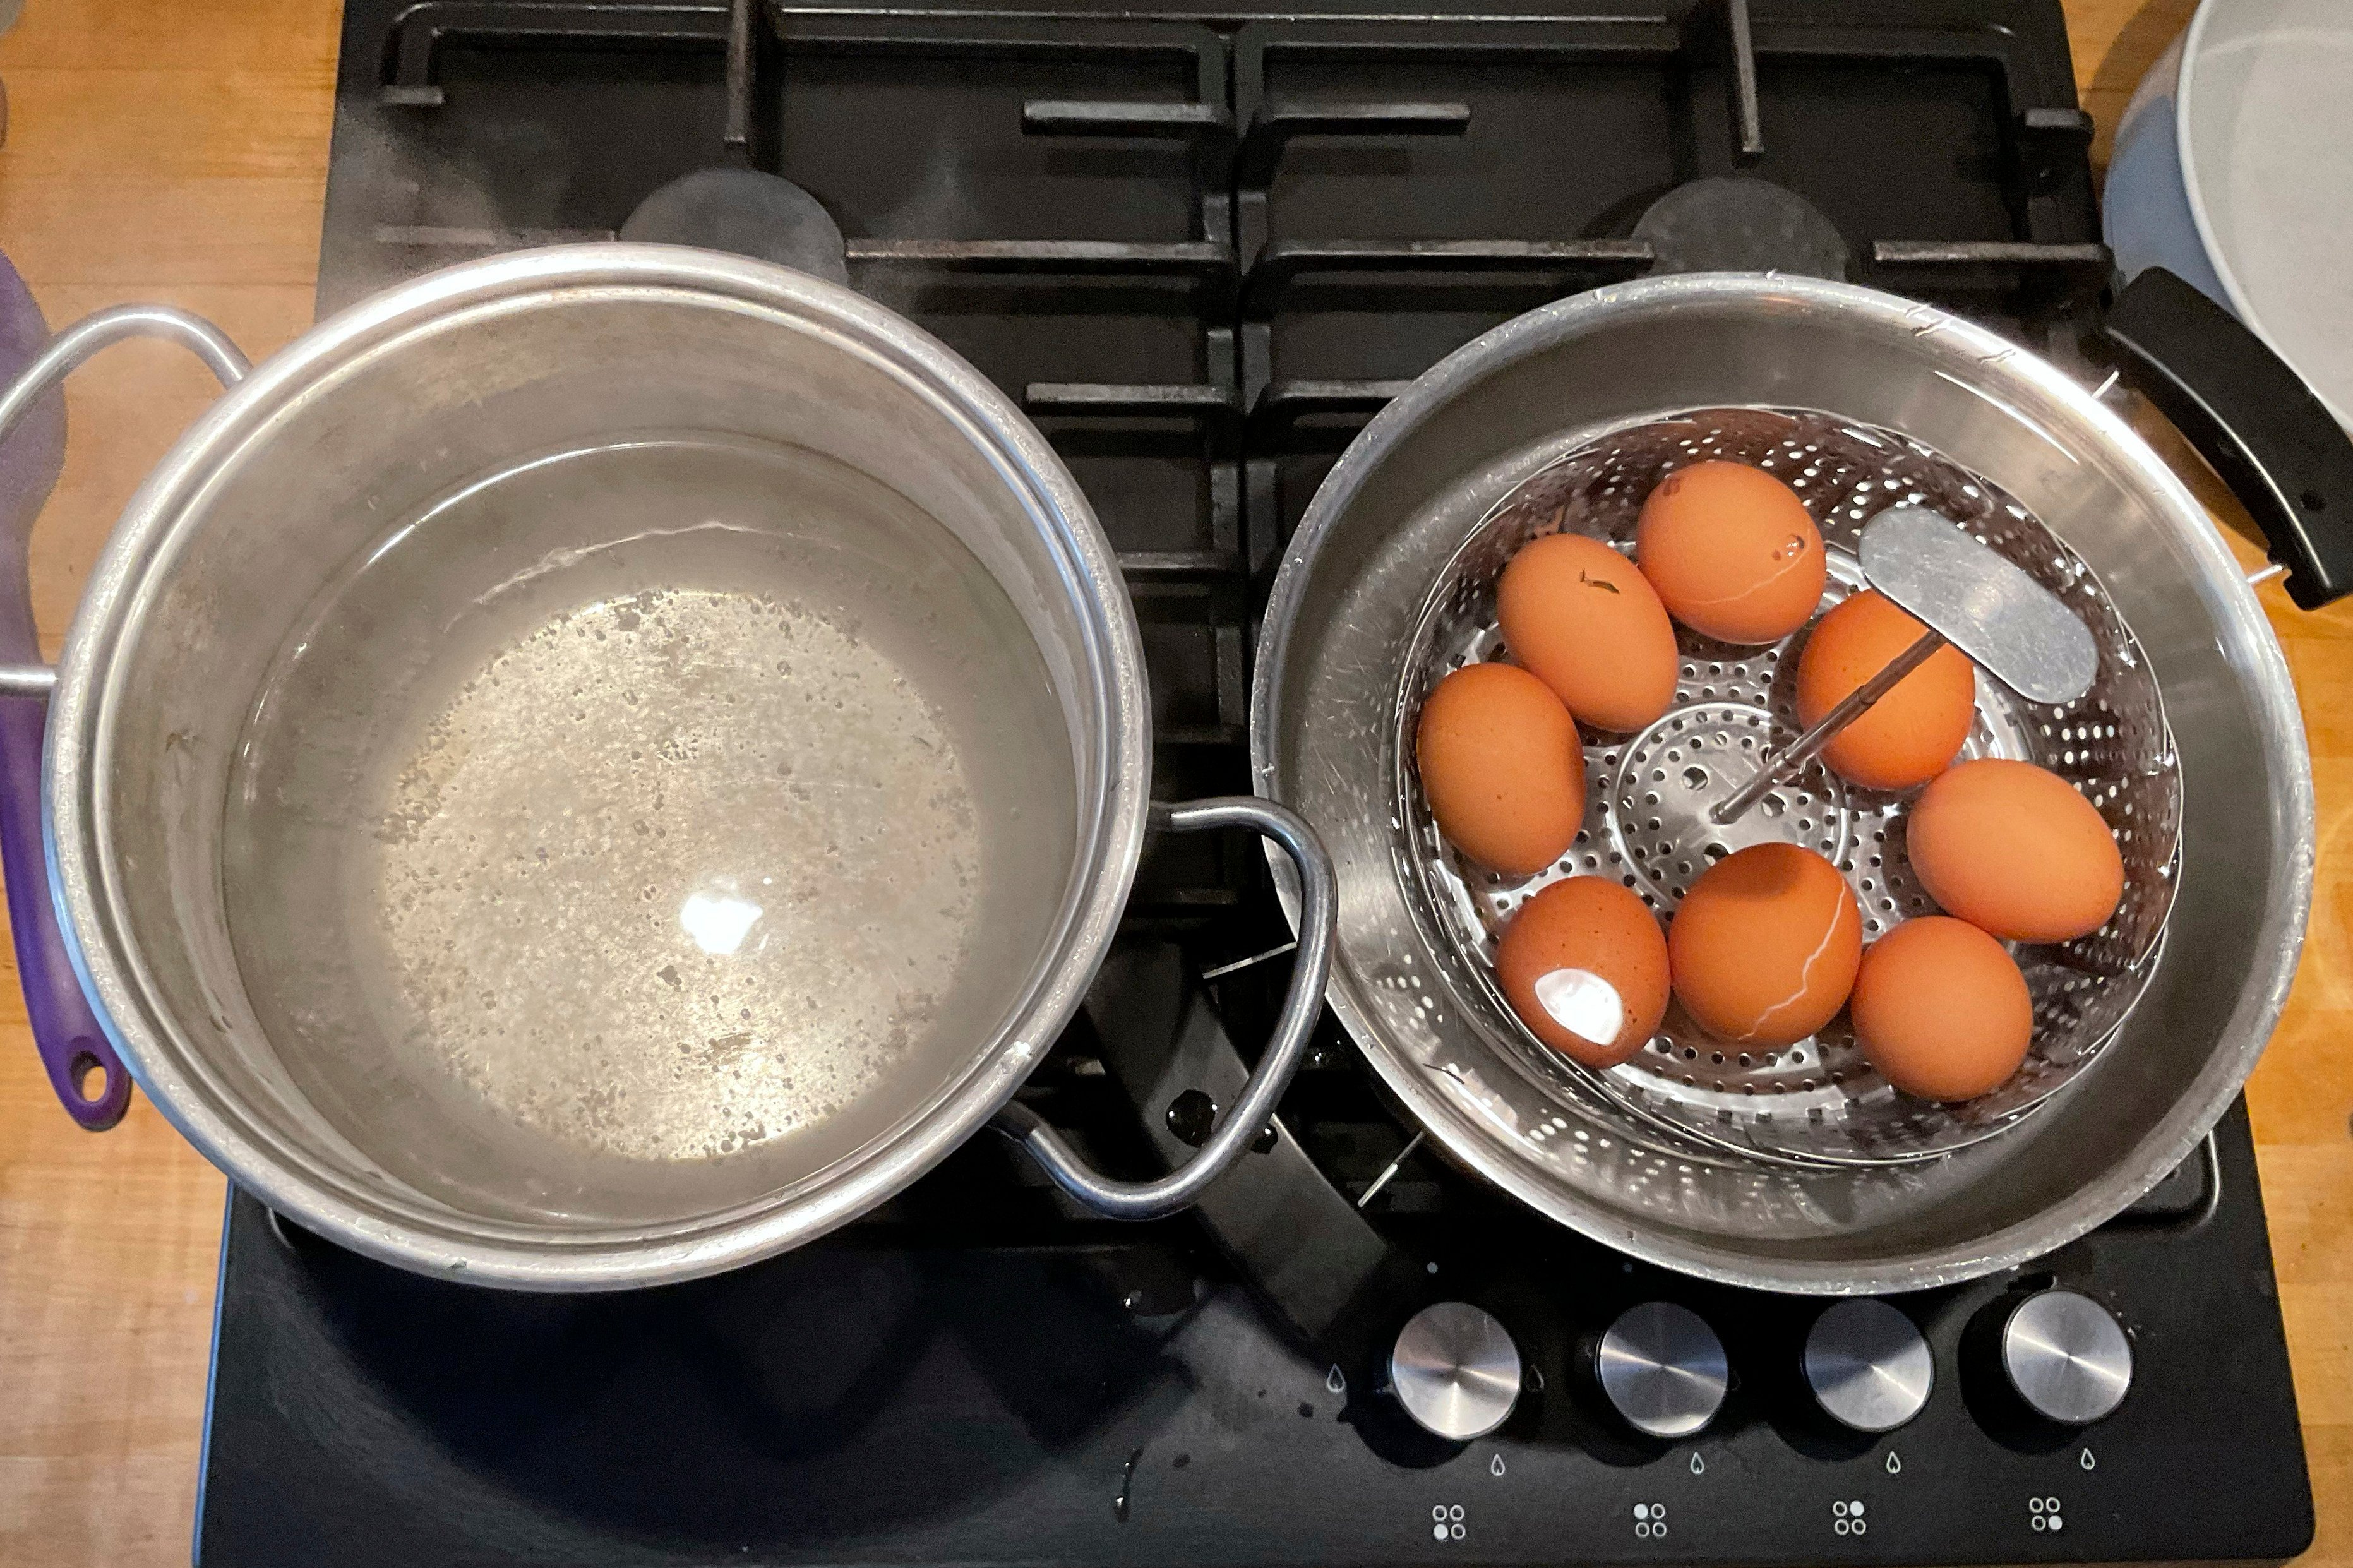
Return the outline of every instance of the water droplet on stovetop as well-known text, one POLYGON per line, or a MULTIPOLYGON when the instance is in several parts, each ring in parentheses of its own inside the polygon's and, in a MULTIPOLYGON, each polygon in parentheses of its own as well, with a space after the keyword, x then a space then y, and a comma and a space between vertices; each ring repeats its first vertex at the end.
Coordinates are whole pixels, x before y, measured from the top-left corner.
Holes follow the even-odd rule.
POLYGON ((1133 1450, 1128 1457, 1122 1475, 1120 1489, 1114 1500, 1114 1516, 1117 1522, 1124 1524, 1129 1521, 1131 1510, 1131 1492, 1137 1466, 1145 1450, 1141 1446, 1133 1450))

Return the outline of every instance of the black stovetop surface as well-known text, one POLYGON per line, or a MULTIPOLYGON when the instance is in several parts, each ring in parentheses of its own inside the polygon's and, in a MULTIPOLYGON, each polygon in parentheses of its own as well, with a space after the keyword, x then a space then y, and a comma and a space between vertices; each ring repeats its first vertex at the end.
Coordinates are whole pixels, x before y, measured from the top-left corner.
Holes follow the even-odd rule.
POLYGON ((1238 1563, 1876 1563, 2284 1560, 2310 1542, 2310 1498, 2244 1110, 2233 1110, 2213 1146, 2147 1207, 2021 1273, 1896 1299, 1934 1347, 1937 1387, 1920 1418, 1883 1439, 1837 1433, 1807 1417, 1796 1360, 1817 1302, 1694 1284, 1549 1227, 1434 1166, 1418 1174, 1381 1229, 1433 1299, 1469 1300, 1504 1321, 1535 1373, 1512 1419, 1494 1436, 1455 1448, 1409 1430, 1363 1346, 1335 1363, 1299 1345, 1198 1227, 1185 1219, 1125 1229, 1063 1218, 994 1140, 970 1145, 881 1217, 774 1260, 702 1282, 610 1297, 527 1297, 425 1279, 364 1259, 279 1223, 242 1193, 232 1199, 196 1545, 205 1564, 1238 1563), (2134 1336, 2136 1385, 2116 1415, 2081 1433, 2023 1429, 2004 1417, 1973 1336, 2016 1294, 2055 1280, 2108 1303, 2134 1336), (1593 1336, 1628 1304, 1663 1297, 1694 1308, 1724 1335, 1737 1381, 1722 1415, 1695 1441, 1639 1442, 1593 1407, 1578 1364, 1593 1336), (1664 1511, 1665 1539, 1635 1533, 1635 1506, 1664 1511))
MULTIPOLYGON (((1697 1284, 1564 1234, 1420 1152, 1362 1200, 1409 1141, 1329 1018, 1277 1137, 1188 1217, 1124 1227, 1081 1217, 1004 1146, 983 1138, 868 1219, 799 1252, 707 1282, 604 1298, 522 1297, 414 1277, 341 1251, 231 1197, 195 1550, 212 1568, 287 1564, 1894 1563, 2285 1558, 2310 1540, 2310 1498, 2244 1110, 2136 1212, 2022 1272, 1898 1299, 1935 1347, 1938 1387, 1923 1416, 1886 1439, 1838 1436, 1805 1417, 1796 1353, 1818 1304, 1697 1284), (2135 1337, 2136 1388, 2116 1415, 2080 1435, 2014 1426, 1965 1348, 2003 1302, 2053 1279, 2106 1301, 2135 1337), (1692 1443, 1640 1444, 1592 1408, 1577 1364, 1616 1310, 1657 1297, 1693 1306, 1725 1337, 1737 1382, 1723 1416, 1692 1443), (1516 1414, 1494 1437, 1458 1448, 1420 1437, 1378 1385, 1389 1336, 1420 1304, 1472 1300, 1505 1322, 1533 1373, 1516 1414)), ((1701 178, 1751 175, 1800 193, 1836 232, 1848 276, 1962 309, 2072 366, 2107 274, 2058 0, 1748 0, 1757 133, 1746 148, 1732 0, 1486 0, 1451 17, 1390 0, 775 4, 731 57, 726 4, 350 0, 319 287, 322 311, 427 268, 521 244, 609 236, 656 185, 696 168, 744 161, 786 174, 828 204, 849 240, 852 283, 913 317, 1028 405, 1094 502, 1136 598, 1153 682, 1159 798, 1242 790, 1250 639, 1270 560, 1345 440, 1401 382, 1484 329, 1567 291, 1678 263, 1635 227, 1658 195, 1701 178)), ((1175 840, 1149 851, 1118 955, 1026 1096, 1111 1168, 1144 1173, 1174 1151, 1166 1104, 1181 1086, 1229 1099, 1264 1021, 1284 960, 1219 973, 1282 942, 1257 845, 1175 840)))

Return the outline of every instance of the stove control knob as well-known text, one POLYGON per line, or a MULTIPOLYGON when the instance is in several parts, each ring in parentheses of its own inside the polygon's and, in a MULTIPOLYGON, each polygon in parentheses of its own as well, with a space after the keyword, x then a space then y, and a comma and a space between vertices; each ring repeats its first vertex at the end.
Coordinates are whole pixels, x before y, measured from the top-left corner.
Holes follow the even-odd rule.
POLYGON ((1890 1433, 1913 1419, 1924 1407, 1935 1384, 1934 1361, 1928 1345, 1907 1314, 1882 1300, 1865 1298, 1840 1301, 1822 1313, 1810 1331, 1803 1351, 1803 1373, 1818 1404, 1831 1419, 1854 1431, 1869 1434, 1890 1433))
POLYGON ((2105 1418, 2116 1409, 2129 1390, 2133 1369, 2131 1343, 2113 1316, 2101 1304, 2075 1291, 2053 1289, 2030 1296, 2009 1312, 1999 1335, 2001 1367, 2010 1387, 2035 1414, 2062 1426, 2083 1426, 2105 1418))
POLYGON ((1689 1437, 1705 1428, 1720 1410, 1729 1385, 1728 1362, 1721 1341, 1704 1321, 1690 1310, 1668 1301, 1651 1301, 1626 1310, 1606 1331, 1596 1352, 1594 1372, 1604 1395, 1622 1418, 1638 1432, 1659 1440, 1689 1437))
POLYGON ((1401 1405, 1416 1423, 1433 1435, 1451 1441, 1466 1442, 1495 1431, 1513 1413, 1521 1389, 1522 1363, 1514 1342, 1500 1322, 1482 1310, 1460 1302, 1442 1302, 1424 1309, 1407 1322, 1397 1339, 1389 1363, 1390 1383, 1401 1405))

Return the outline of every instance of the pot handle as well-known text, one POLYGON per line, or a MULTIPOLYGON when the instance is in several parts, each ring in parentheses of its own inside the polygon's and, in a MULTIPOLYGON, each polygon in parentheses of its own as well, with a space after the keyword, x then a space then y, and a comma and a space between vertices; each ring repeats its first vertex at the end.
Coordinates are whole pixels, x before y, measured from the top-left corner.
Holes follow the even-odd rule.
POLYGON ((1321 1012, 1331 962, 1336 908, 1336 879, 1331 858, 1307 823, 1287 808, 1252 796, 1228 796, 1151 808, 1154 827, 1181 833, 1234 826, 1250 827, 1279 844, 1297 868, 1302 892, 1297 949, 1290 986, 1265 1051, 1237 1100, 1193 1157, 1157 1181, 1133 1183, 1108 1179, 1089 1167, 1053 1128, 1029 1107, 1010 1103, 997 1114, 993 1125, 1020 1143, 1061 1189, 1091 1211, 1112 1219, 1156 1219, 1187 1207, 1239 1159, 1268 1122, 1303 1058, 1321 1012))
MULTIPOLYGON (((132 1082, 76 975, 67 952, 49 884, 43 819, 43 755, 48 700, 57 673, 41 661, 27 582, 0 584, 0 867, 5 867, 7 910, 28 1019, 53 1089, 69 1115, 86 1130, 103 1131, 118 1123, 128 1108, 132 1082), (80 1087, 93 1069, 102 1072, 103 1083, 95 1097, 85 1097, 80 1087)), ((225 386, 235 384, 249 368, 245 357, 219 330, 199 318, 163 306, 127 306, 97 312, 56 335, 0 396, 0 446, 63 377, 103 348, 134 337, 161 337, 180 342, 198 355, 225 386)), ((37 508, 26 507, 17 534, 0 542, 0 557, 11 552, 19 574, 25 570, 28 532, 37 508)))
POLYGON ((2116 297, 2102 329, 2124 380, 2168 416, 2239 498, 2264 535, 2272 557, 2287 569, 2286 590, 2298 607, 2314 610, 2353 592, 2353 438, 2292 368, 2246 326, 2202 293, 2163 268, 2144 268, 2116 297))

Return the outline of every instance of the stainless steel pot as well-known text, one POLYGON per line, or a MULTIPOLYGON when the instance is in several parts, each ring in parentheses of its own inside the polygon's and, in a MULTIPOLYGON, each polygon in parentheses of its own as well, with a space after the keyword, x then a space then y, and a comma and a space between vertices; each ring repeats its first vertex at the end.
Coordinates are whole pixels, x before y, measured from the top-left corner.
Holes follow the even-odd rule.
MULTIPOLYGON (((1320 489, 1283 556, 1261 645, 1250 727, 1258 789, 1297 808, 1333 849, 1342 910, 1329 1000, 1389 1089, 1453 1158, 1558 1222, 1643 1258, 1736 1285, 1809 1292, 1896 1291, 1969 1279, 2047 1252, 2120 1211, 2189 1154, 2234 1096, 2271 1033, 2295 967, 2310 897, 2315 848, 2311 775, 2295 691, 2262 610, 2191 493, 2100 399, 2042 359, 1946 311, 1859 288, 1780 276, 1720 274, 1638 281, 1581 294, 1500 327, 1432 369, 1366 426, 1320 489), (1759 1162, 1678 1130, 1585 1072, 1540 1072, 1415 899, 1398 685, 1434 589, 1497 503, 1559 458, 1688 409, 1812 410, 1897 433, 2008 490, 2094 572, 2151 665, 2179 746, 2181 867, 2166 943, 2136 1008, 2073 1082, 1996 1137, 1933 1158, 1895 1163, 1759 1162)), ((2300 596, 2328 596, 2329 521, 2353 505, 2343 441, 2316 402, 2266 355, 2238 399, 2208 399, 2241 429, 2295 430, 2316 456, 2299 470, 2278 465, 2253 501, 2268 519, 2300 491, 2304 530, 2283 543, 2300 596)), ((2178 298, 2137 290, 2111 317, 2126 363, 2172 398, 2183 384, 2148 351, 2150 314, 2194 337, 2212 323, 2177 316, 2178 298)))
MULTIPOLYGON (((15 722, 0 729, 16 812, 5 844, 17 949, 38 1037, 71 1111, 93 1127, 120 1117, 130 1074, 200 1151, 277 1210, 363 1252, 414 1268, 531 1289, 582 1289, 670 1281, 754 1260, 839 1226, 905 1185, 995 1115, 1073 1197, 1108 1215, 1147 1218, 1189 1204, 1261 1128, 1303 1052, 1325 976, 1333 879, 1314 837, 1289 811, 1245 797, 1148 808, 1149 701, 1134 613, 1106 540, 1060 460, 1008 400, 947 349, 898 316, 847 290, 772 265, 671 247, 595 244, 508 255, 419 278, 323 322, 250 374, 227 340, 195 319, 152 308, 107 312, 60 335, 0 398, 1 439, 76 363, 124 336, 169 335, 198 352, 232 389, 177 443, 128 505, 93 572, 56 673, 19 664, 0 677, 15 722), (224 824, 235 761, 266 674, 323 587, 391 524, 533 453, 628 447, 649 430, 760 443, 878 481, 953 534, 1019 613, 1067 733, 1074 811, 1066 872, 1015 923, 1043 934, 998 960, 945 1055, 913 1057, 829 1116, 831 1131, 723 1158, 609 1163, 551 1195, 531 1142, 500 1122, 459 1135, 438 1115, 415 1042, 390 1035, 341 1043, 366 1056, 364 1089, 325 1095, 303 1058, 336 1044, 307 1027, 271 1026, 224 915, 224 824), (1196 1158, 1161 1181, 1125 1184, 1096 1175, 1049 1127, 1008 1101, 1071 1015, 1113 937, 1149 819, 1172 832, 1244 826, 1272 837, 1308 890, 1295 984, 1257 1074, 1196 1158), (434 1184, 436 1160, 473 1162, 466 1185, 434 1184), (47 804, 41 840, 23 830, 34 789, 47 804)), ((1018 815, 1024 802, 982 799, 977 810, 1018 815)), ((712 1115, 729 1090, 712 1073, 712 1115)))

